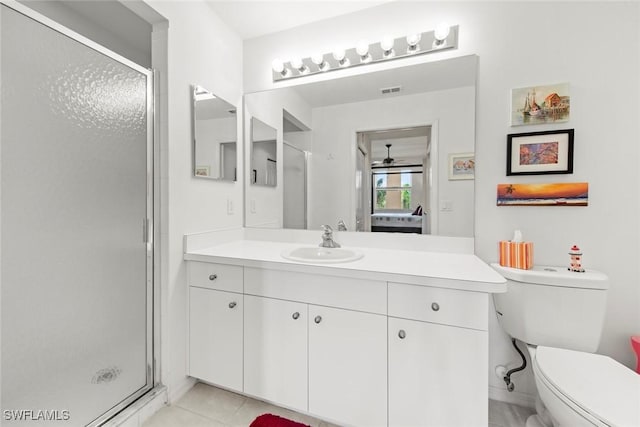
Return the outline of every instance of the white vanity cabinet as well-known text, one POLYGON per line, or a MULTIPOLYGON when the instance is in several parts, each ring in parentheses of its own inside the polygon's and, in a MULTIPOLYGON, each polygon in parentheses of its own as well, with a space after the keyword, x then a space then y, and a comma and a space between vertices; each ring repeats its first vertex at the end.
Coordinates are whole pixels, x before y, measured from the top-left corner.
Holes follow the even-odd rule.
POLYGON ((487 316, 488 294, 393 283, 389 283, 389 332, 388 336, 389 368, 389 426, 397 427, 432 426, 436 427, 485 426, 488 418, 488 381, 487 377, 488 355, 487 316))
POLYGON ((244 328, 244 389, 245 393, 295 409, 307 412, 308 408, 308 364, 307 341, 308 319, 308 309, 307 304, 283 300, 245 295, 244 328))
MULTIPOLYGON (((189 266, 189 374, 211 383, 344 425, 369 427, 464 426, 485 426, 488 419, 488 325, 489 293, 484 291, 461 290, 445 287, 453 282, 428 279, 418 285, 377 280, 378 276, 335 272, 327 269, 311 273, 299 271, 298 266, 229 265, 190 261, 189 266)), ((461 282, 464 290, 469 282, 461 282)))
POLYGON ((386 316, 250 295, 245 295, 244 392, 253 396, 351 425, 362 426, 386 426, 386 406, 387 374, 386 341, 387 331, 386 316))
POLYGON ((309 311, 309 412, 349 425, 374 427, 387 425, 387 317, 382 315, 311 305, 309 311))
POLYGON ((387 355, 386 282, 245 267, 245 392, 344 424, 358 426, 385 426, 387 421, 387 355), (295 322, 290 321, 297 312, 299 316, 295 322))
POLYGON ((242 363, 243 345, 243 320, 242 267, 193 262, 188 267, 189 293, 189 364, 188 369, 189 375, 233 390, 242 391, 243 381, 243 367, 242 363))

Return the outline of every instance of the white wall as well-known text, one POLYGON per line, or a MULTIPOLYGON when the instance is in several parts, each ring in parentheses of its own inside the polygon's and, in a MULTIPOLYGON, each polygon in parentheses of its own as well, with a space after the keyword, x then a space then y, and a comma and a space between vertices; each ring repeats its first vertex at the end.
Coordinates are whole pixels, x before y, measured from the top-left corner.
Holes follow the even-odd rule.
MULTIPOLYGON (((186 269, 183 259, 183 234, 242 225, 243 185, 242 149, 238 149, 238 182, 223 182, 194 178, 192 169, 191 84, 199 84, 238 107, 242 104, 242 42, 203 1, 196 0, 187 2, 148 0, 148 4, 165 17, 170 22, 166 34, 154 34, 154 68, 159 70, 161 103, 159 113, 162 176, 160 184, 163 190, 161 197, 163 227, 161 237, 164 248, 160 261, 163 265, 161 291, 161 381, 168 386, 170 400, 176 399, 189 385, 186 375, 187 299, 186 269), (155 51, 165 35, 168 42, 167 58, 162 58, 162 52, 155 51), (227 200, 234 205, 234 214, 227 214, 227 200)), ((237 129, 240 136, 242 130, 240 123, 237 129)), ((243 120, 239 114, 239 123, 243 120)))
POLYGON ((438 171, 437 190, 440 198, 452 201, 453 212, 438 212, 439 226, 436 235, 473 237, 473 181, 449 181, 447 171, 448 153, 473 151, 475 122, 474 112, 475 86, 453 89, 317 108, 313 109, 312 120, 313 145, 311 149, 311 172, 309 176, 309 229, 319 229, 321 224, 336 224, 339 218, 345 221, 349 229, 355 229, 356 193, 355 189, 356 133, 366 131, 432 125, 432 139, 438 146, 438 171))
MULTIPOLYGON (((611 279, 605 328, 599 352, 613 357, 631 368, 635 360, 629 345, 629 336, 640 331, 640 297, 638 203, 640 188, 637 168, 620 166, 632 164, 638 159, 639 111, 640 4, 632 2, 393 2, 352 14, 247 41, 244 46, 244 87, 247 92, 274 88, 269 70, 272 59, 305 56, 316 50, 328 52, 338 45, 353 46, 360 37, 376 41, 384 33, 399 35, 431 29, 442 21, 460 25, 459 50, 435 54, 436 59, 469 54, 479 54, 478 93, 476 115, 476 187, 475 220, 476 254, 486 261, 497 260, 496 242, 510 237, 515 228, 521 229, 525 237, 535 242, 535 263, 563 265, 568 261, 567 249, 576 242, 584 251, 584 265, 607 273, 611 279), (532 177, 505 177, 506 133, 575 128, 574 174, 532 177), (510 90, 517 87, 560 82, 570 82, 572 103, 571 121, 563 124, 511 128, 509 124, 510 90), (586 207, 496 207, 496 185, 500 183, 575 182, 588 181, 590 185, 590 205, 586 207)), ((505 387, 493 374, 493 365, 518 362, 518 358, 494 317, 490 314, 490 383, 498 393, 505 387)), ((527 400, 534 391, 529 374, 515 374, 516 392, 506 398, 527 400)), ((384 64, 388 67, 432 59, 415 57, 384 64)), ((321 76, 330 79, 344 72, 337 71, 321 76)), ((358 73, 369 67, 360 67, 343 73, 358 73)), ((297 79, 287 84, 305 83, 305 79, 297 79)))

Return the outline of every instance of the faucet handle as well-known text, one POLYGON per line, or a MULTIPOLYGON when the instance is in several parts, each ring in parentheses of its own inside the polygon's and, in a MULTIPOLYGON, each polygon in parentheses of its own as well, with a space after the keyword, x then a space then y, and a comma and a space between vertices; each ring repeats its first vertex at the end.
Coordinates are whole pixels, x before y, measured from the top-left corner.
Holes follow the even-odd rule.
POLYGON ((347 228, 345 223, 341 218, 338 222, 338 231, 347 231, 347 228))
POLYGON ((324 224, 326 225, 321 225, 321 230, 322 228, 323 232, 329 234, 333 232, 333 230, 331 226, 324 224))

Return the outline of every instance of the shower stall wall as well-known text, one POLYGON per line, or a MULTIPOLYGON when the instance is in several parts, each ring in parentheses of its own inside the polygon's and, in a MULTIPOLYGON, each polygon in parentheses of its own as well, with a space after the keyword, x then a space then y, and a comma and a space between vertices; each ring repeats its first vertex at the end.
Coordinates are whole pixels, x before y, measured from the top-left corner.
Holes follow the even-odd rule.
POLYGON ((152 240, 153 198, 152 77, 151 72, 20 6, 0 4, 0 242, 1 366, 0 425, 99 425, 153 387, 153 244, 152 240))

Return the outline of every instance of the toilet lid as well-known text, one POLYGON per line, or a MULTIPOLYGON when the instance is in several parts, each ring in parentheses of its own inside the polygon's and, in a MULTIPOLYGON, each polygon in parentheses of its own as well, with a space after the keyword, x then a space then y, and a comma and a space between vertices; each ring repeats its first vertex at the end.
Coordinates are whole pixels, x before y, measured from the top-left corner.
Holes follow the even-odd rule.
POLYGON ((612 359, 601 355, 556 348, 539 346, 536 351, 535 361, 542 375, 566 398, 606 424, 613 426, 640 426, 640 375, 612 359))

